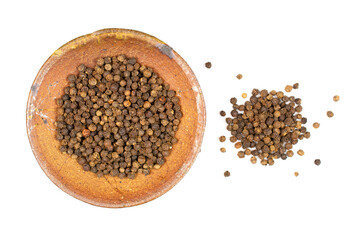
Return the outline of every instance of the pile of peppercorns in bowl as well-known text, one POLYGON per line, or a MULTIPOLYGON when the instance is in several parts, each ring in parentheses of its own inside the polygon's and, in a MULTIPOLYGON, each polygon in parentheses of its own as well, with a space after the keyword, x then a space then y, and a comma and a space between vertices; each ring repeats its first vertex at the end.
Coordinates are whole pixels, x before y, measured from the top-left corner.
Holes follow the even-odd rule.
POLYGON ((79 75, 68 75, 69 86, 65 87, 63 96, 56 100, 58 105, 56 127, 56 139, 60 141, 60 151, 76 159, 85 171, 91 171, 99 177, 106 175, 134 179, 138 173, 148 175, 152 169, 159 169, 165 162, 171 151, 172 146, 178 142, 174 135, 178 129, 182 115, 180 103, 175 91, 170 89, 170 86, 151 69, 138 63, 135 58, 128 58, 124 55, 99 58, 95 67, 91 68, 82 64, 78 67, 79 75))

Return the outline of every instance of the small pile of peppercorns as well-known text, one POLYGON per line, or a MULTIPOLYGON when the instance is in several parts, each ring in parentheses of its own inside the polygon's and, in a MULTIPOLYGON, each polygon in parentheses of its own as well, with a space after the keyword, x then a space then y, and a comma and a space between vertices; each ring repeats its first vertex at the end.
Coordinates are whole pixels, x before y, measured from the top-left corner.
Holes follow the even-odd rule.
POLYGON ((173 145, 178 141, 175 137, 175 133, 178 129, 182 115, 179 99, 175 91, 170 89, 170 85, 164 82, 152 69, 137 63, 136 58, 127 58, 123 55, 101 58, 97 59, 95 68, 86 67, 83 63, 78 68, 78 75, 68 75, 69 86, 65 87, 63 96, 57 100, 58 108, 56 139, 60 141, 60 151, 69 155, 78 161, 85 171, 91 171, 99 177, 106 175, 117 176, 121 178, 127 177, 131 179, 135 178, 136 174, 142 173, 146 175, 150 173, 150 169, 158 169, 165 163, 165 159, 170 153, 173 145))
MULTIPOLYGON (((293 96, 288 97, 281 91, 273 91, 253 89, 251 99, 238 106, 236 98, 231 98, 230 102, 233 106, 231 113, 231 117, 226 118, 227 128, 231 133, 230 141, 235 144, 236 148, 244 148, 238 152, 238 158, 243 158, 247 155, 252 155, 251 162, 255 164, 258 157, 263 165, 274 165, 274 159, 286 159, 293 156, 294 152, 292 151, 293 145, 297 144, 299 140, 310 137, 310 132, 302 125, 307 123, 307 118, 303 117, 301 113, 302 112, 301 99, 293 96)), ((298 153, 300 156, 304 155, 304 151, 299 149, 298 153)), ((221 110, 220 115, 225 117, 225 112, 221 110)), ((224 141, 226 137, 221 137, 219 141, 224 141)), ((296 84, 294 88, 299 87, 296 84)), ((287 91, 291 91, 289 88, 287 91)))

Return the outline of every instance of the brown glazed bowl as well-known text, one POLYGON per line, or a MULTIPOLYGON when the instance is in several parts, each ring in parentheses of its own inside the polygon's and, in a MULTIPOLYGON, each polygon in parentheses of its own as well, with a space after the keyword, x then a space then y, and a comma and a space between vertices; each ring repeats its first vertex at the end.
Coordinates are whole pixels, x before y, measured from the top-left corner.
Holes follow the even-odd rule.
POLYGON ((63 191, 78 199, 90 204, 103 207, 117 208, 134 206, 153 200, 168 191, 183 178, 190 168, 199 152, 204 132, 206 115, 203 96, 197 80, 190 67, 173 49, 157 38, 138 31, 122 29, 105 29, 75 39, 65 44, 53 53, 41 68, 34 81, 29 94, 27 106, 27 134, 34 154, 40 166, 48 177, 63 191), (140 63, 152 68, 161 77, 178 93, 183 114, 176 136, 179 142, 174 145, 172 151, 165 164, 159 170, 153 170, 147 177, 140 173, 134 180, 108 176, 98 178, 94 173, 84 171, 77 161, 59 151, 59 143, 55 138, 56 99, 63 94, 63 88, 69 84, 66 79, 69 74, 77 74, 77 66, 83 63, 90 67, 95 67, 95 60, 99 57, 113 56, 123 54, 129 57, 135 57, 140 63))

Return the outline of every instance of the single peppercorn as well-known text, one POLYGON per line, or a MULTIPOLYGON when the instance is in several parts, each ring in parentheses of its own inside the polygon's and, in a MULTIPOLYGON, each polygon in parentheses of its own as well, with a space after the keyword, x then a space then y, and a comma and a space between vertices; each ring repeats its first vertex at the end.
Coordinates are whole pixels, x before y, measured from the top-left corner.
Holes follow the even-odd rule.
POLYGON ((227 116, 226 115, 225 111, 220 111, 220 116, 225 117, 223 116, 227 116))
POLYGON ((333 101, 338 102, 340 99, 341 98, 337 95, 336 94, 333 98, 333 101))
POLYGON ((268 162, 268 163, 270 166, 274 165, 275 161, 273 159, 269 159, 268 162))
POLYGON ((238 139, 234 136, 231 136, 230 138, 230 142, 235 143, 237 140, 238 139))
POLYGON ((314 164, 318 166, 321 164, 321 160, 320 159, 316 159, 315 161, 314 159, 314 164))
POLYGON ((328 117, 331 118, 335 115, 334 114, 332 111, 328 111, 327 114, 328 117))
POLYGON ((316 123, 313 123, 313 127, 316 129, 319 128, 320 124, 318 122, 314 122, 316 123))
POLYGON ((285 88, 286 93, 287 92, 291 92, 293 88, 291 85, 287 85, 285 88))
POLYGON ((287 156, 289 157, 293 157, 294 156, 294 152, 292 150, 288 150, 290 151, 287 151, 287 156))
POLYGON ((212 66, 211 62, 206 62, 205 65, 206 68, 210 69, 212 66))
POLYGON ((230 103, 232 104, 236 104, 237 102, 237 98, 234 97, 230 99, 230 103))
POLYGON ((89 85, 94 86, 97 84, 97 80, 96 79, 92 77, 92 78, 89 79, 89 85))
POLYGON ((304 155, 304 151, 301 149, 297 151, 297 153, 299 156, 303 156, 304 155))
POLYGON ((299 175, 299 173, 298 172, 294 172, 295 177, 298 177, 299 175))
POLYGON ((243 75, 242 77, 242 74, 239 74, 235 77, 239 80, 242 79, 243 75))
POLYGON ((225 142, 226 141, 226 137, 225 136, 221 136, 220 138, 219 136, 219 141, 221 142, 225 142))
POLYGON ((220 147, 220 151, 223 153, 227 152, 226 151, 226 148, 222 147, 221 149, 220 147))
POLYGON ((90 130, 86 129, 85 128, 82 132, 83 137, 88 137, 90 134, 91 133, 90 130))
POLYGON ((242 145, 241 142, 236 142, 234 146, 235 146, 236 149, 240 149, 242 145))
POLYGON ((243 93, 242 96, 242 98, 247 98, 247 94, 245 93, 243 93))
POLYGON ((266 166, 268 163, 268 161, 264 159, 263 160, 262 159, 260 163, 264 166, 266 166))
POLYGON ((230 172, 229 171, 225 171, 224 173, 224 177, 229 177, 230 176, 230 172))
POLYGON ((239 151, 238 154, 237 154, 239 158, 244 158, 245 156, 245 152, 243 151, 239 151))
POLYGON ((298 89, 299 87, 299 83, 295 83, 292 87, 294 88, 292 89, 298 89))

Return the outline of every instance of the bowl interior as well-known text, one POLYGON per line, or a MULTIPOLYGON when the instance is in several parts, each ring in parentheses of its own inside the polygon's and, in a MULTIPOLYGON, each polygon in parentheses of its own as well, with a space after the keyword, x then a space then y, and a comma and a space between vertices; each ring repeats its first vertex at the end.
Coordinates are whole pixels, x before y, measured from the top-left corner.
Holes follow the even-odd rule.
POLYGON ((80 37, 69 42, 54 52, 41 68, 31 88, 27 108, 27 128, 29 140, 35 156, 41 167, 47 175, 56 185, 69 194, 81 200, 94 205, 106 207, 124 207, 136 205, 149 201, 161 195, 173 187, 185 174, 191 166, 200 149, 205 123, 205 108, 201 90, 194 74, 184 60, 165 43, 149 35, 137 31, 120 29, 106 29, 80 37), (69 84, 66 79, 69 74, 77 74, 77 66, 82 63, 90 67, 95 67, 95 61, 98 57, 113 56, 123 54, 129 57, 135 57, 138 62, 152 68, 161 77, 178 93, 183 114, 176 136, 180 141, 173 146, 172 151, 165 164, 159 170, 154 170, 147 176, 140 174, 133 180, 107 176, 99 178, 93 173, 83 171, 81 166, 73 159, 59 151, 59 143, 55 138, 56 99, 63 94, 63 88, 69 84))

